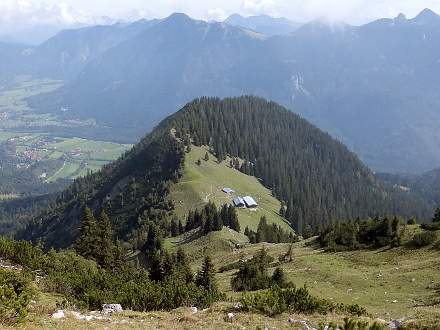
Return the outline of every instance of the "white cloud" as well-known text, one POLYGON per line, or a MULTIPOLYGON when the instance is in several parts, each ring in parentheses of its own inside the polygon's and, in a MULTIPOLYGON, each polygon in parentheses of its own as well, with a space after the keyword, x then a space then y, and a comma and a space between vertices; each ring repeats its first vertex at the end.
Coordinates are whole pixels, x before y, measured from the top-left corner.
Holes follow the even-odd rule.
POLYGON ((211 20, 216 21, 221 21, 225 20, 228 16, 226 12, 223 8, 212 8, 214 9, 209 9, 206 15, 206 20, 211 21, 211 20))
POLYGON ((4 25, 8 24, 22 27, 26 26, 43 25, 57 25, 66 26, 90 24, 95 24, 100 22, 100 18, 95 17, 88 12, 75 8, 64 1, 54 3, 52 2, 24 0, 2 0, 0 7, 0 24, 4 25))
POLYGON ((244 0, 241 6, 241 7, 245 14, 253 15, 266 14, 274 14, 275 12, 275 1, 273 0, 244 0))

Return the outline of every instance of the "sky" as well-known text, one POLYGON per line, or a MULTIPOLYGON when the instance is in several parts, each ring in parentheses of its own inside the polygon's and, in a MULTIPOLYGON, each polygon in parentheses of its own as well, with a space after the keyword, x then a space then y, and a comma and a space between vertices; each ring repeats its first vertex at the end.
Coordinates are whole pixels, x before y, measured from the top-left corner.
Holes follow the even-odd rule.
POLYGON ((305 22, 317 18, 327 17, 329 20, 342 21, 353 24, 361 24, 381 17, 395 17, 401 12, 412 18, 425 7, 440 13, 440 0, 0 0, 0 29, 39 25, 63 25, 95 24, 109 22, 113 19, 134 20, 140 18, 160 18, 165 17, 174 12, 183 12, 195 18, 210 20, 221 20, 233 13, 239 13, 246 16, 251 15, 267 14, 273 16, 282 16, 298 22, 305 22))

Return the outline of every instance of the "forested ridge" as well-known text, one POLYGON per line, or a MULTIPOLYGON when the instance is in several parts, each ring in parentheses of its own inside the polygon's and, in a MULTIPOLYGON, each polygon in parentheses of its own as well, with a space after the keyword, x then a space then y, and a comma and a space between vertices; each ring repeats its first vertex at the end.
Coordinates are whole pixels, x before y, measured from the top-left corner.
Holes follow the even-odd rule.
MULTIPOLYGON (((261 179, 262 183, 273 191, 274 195, 284 203, 281 212, 298 232, 302 232, 334 220, 372 217, 378 215, 397 215, 405 217, 427 217, 425 204, 396 189, 386 188, 360 160, 343 145, 298 116, 273 102, 250 96, 222 100, 217 98, 201 98, 190 103, 176 114, 166 119, 150 134, 131 150, 114 163, 106 166, 100 171, 77 180, 57 198, 43 214, 35 218, 18 237, 32 240, 43 239, 47 246, 69 246, 78 234, 78 224, 85 206, 91 208, 96 215, 104 209, 110 218, 118 238, 130 242, 134 246, 141 246, 153 227, 163 236, 171 235, 174 204, 167 198, 170 186, 182 176, 185 151, 192 145, 208 145, 221 161, 228 156, 241 159, 234 163, 239 170, 261 179)), ((177 223, 186 219, 176 219, 177 223)))

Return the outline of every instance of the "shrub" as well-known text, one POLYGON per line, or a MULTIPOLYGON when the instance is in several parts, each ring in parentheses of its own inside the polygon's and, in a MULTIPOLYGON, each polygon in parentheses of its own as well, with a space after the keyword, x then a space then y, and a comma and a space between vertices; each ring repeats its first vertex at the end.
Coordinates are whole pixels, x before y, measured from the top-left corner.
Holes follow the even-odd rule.
POLYGON ((427 246, 433 244, 437 239, 437 235, 435 232, 431 231, 427 231, 425 232, 419 233, 413 236, 413 242, 416 246, 421 247, 427 246))
POLYGON ((16 323, 24 320, 28 314, 28 307, 33 294, 29 283, 30 281, 24 275, 9 271, 0 269, 0 323, 8 325, 16 323))
POLYGON ((357 305, 353 305, 335 304, 329 301, 312 296, 306 287, 283 289, 277 286, 275 286, 267 290, 254 293, 244 293, 240 301, 245 311, 256 311, 270 316, 274 316, 284 312, 313 314, 314 313, 325 314, 336 311, 359 316, 367 314, 365 309, 357 305))
POLYGON ((415 225, 416 224, 416 220, 413 218, 409 219, 407 221, 408 226, 409 225, 415 225))
POLYGON ((272 276, 268 276, 268 270, 269 264, 273 261, 273 257, 267 254, 267 252, 263 247, 251 260, 240 262, 238 271, 231 280, 231 286, 234 291, 250 291, 266 289, 274 285, 277 285, 281 287, 287 287, 291 286, 291 282, 287 282, 283 271, 281 268, 277 268, 272 276))
POLYGON ((440 230, 440 222, 436 222, 434 223, 427 223, 421 224, 421 228, 427 230, 431 231, 435 231, 440 230))

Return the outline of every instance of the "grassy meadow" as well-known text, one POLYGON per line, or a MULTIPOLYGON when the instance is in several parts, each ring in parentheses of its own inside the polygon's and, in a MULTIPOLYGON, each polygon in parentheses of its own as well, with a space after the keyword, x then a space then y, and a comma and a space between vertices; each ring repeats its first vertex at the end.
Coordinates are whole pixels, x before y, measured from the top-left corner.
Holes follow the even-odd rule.
POLYGON ((219 207, 226 203, 231 203, 234 196, 252 196, 260 206, 255 211, 247 209, 238 209, 238 214, 242 233, 246 226, 255 231, 262 216, 266 216, 269 223, 275 223, 281 226, 286 230, 291 230, 289 224, 278 214, 281 204, 272 194, 270 190, 266 188, 254 177, 246 175, 230 167, 228 160, 219 163, 213 154, 209 154, 209 160, 205 162, 204 157, 207 151, 206 147, 198 147, 192 146, 191 151, 185 155, 184 176, 172 187, 170 197, 174 202, 176 209, 176 214, 181 218, 185 218, 189 211, 202 208, 207 202, 212 201, 219 207), (233 189, 236 193, 230 195, 226 194, 221 190, 226 187, 233 189), (201 161, 201 165, 196 165, 199 158, 201 161))

